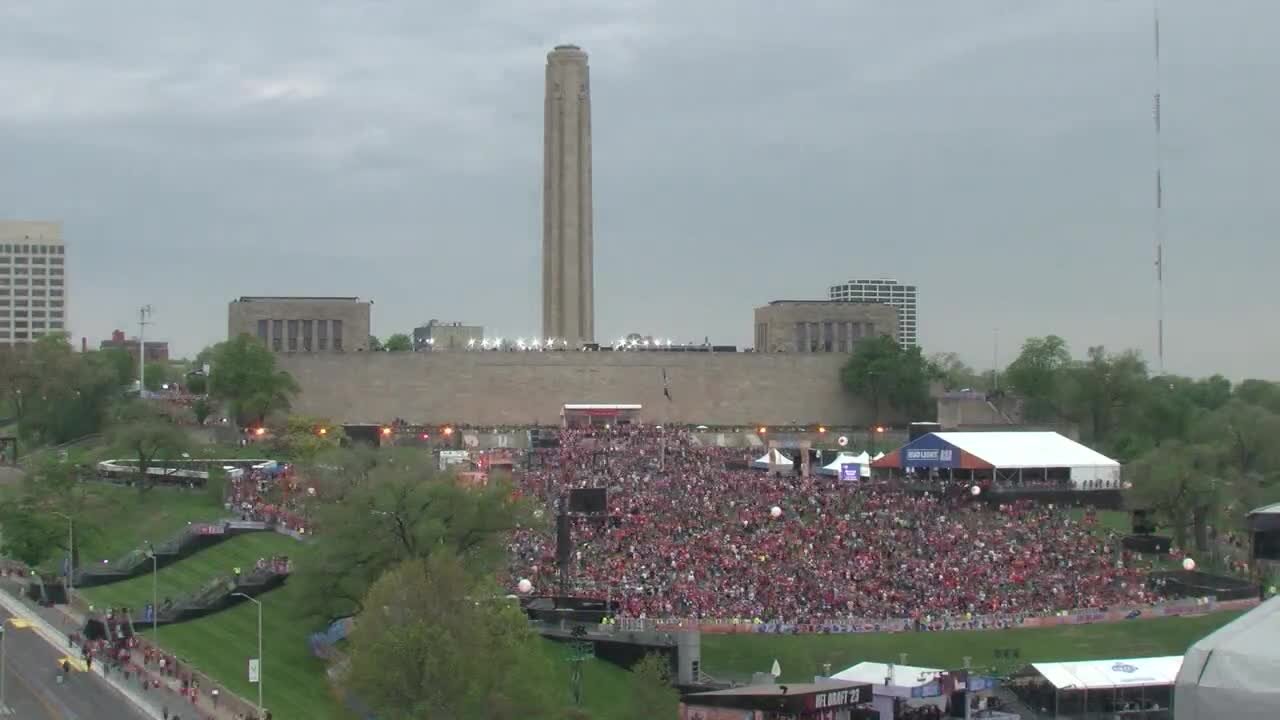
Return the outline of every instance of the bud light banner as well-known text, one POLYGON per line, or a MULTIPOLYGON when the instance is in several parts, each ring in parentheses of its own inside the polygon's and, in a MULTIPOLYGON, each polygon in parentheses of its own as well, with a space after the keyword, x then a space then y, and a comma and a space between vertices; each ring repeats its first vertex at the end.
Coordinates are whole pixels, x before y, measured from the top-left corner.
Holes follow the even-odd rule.
POLYGON ((841 463, 840 468, 839 477, 840 481, 849 482, 854 482, 860 480, 860 466, 856 463, 841 463))
POLYGON ((905 446, 900 450, 901 460, 901 466, 905 468, 958 468, 966 466, 962 463, 963 451, 940 438, 935 434, 929 434, 916 439, 905 446))

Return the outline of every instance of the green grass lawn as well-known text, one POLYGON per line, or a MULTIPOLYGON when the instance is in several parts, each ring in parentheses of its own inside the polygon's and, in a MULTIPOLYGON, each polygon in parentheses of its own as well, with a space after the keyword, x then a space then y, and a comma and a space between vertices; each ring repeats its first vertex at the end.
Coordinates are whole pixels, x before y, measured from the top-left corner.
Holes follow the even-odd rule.
MULTIPOLYGON (((287 585, 259 596, 263 603, 264 649, 263 671, 265 703, 280 720, 312 718, 322 720, 335 716, 339 706, 329 691, 322 662, 310 656, 307 638, 316 628, 298 619, 294 610, 300 601, 295 589, 287 585)), ((246 602, 203 618, 158 628, 160 644, 224 685, 229 690, 255 702, 258 689, 247 681, 247 659, 256 654, 257 632, 257 611, 255 605, 246 602)), ((296 559, 305 554, 307 545, 280 534, 263 532, 236 536, 159 571, 156 580, 161 603, 165 597, 177 598, 199 588, 220 575, 229 575, 237 565, 248 571, 258 559, 282 553, 296 559)), ((152 577, 148 575, 82 592, 94 605, 139 608, 152 600, 152 577)), ((136 628, 145 636, 151 636, 149 627, 136 628)))
POLYGON ((131 551, 140 548, 148 541, 159 543, 175 537, 188 523, 218 520, 229 516, 220 503, 215 502, 203 491, 189 491, 170 488, 156 488, 141 494, 137 489, 106 484, 93 485, 84 515, 92 529, 86 528, 76 539, 79 554, 83 563, 98 562, 104 559, 114 561, 131 551))
MULTIPOLYGON (((631 672, 601 659, 593 658, 583 662, 582 671, 581 707, 590 713, 591 720, 616 720, 627 716, 627 706, 631 693, 631 672)), ((568 660, 570 650, 567 644, 544 639, 548 654, 562 671, 558 677, 563 680, 563 695, 567 707, 571 702, 571 666, 568 660)))
MULTIPOLYGON (((264 703, 278 720, 323 720, 344 716, 327 683, 324 664, 309 653, 308 636, 317 629, 300 619, 295 611, 300 601, 296 585, 287 585, 260 596, 263 606, 263 676, 264 703)), ((159 628, 159 643, 185 661, 211 676, 229 690, 255 703, 258 689, 247 681, 248 659, 256 654, 257 634, 257 607, 245 601, 230 609, 192 621, 159 628)), ((149 637, 150 629, 141 633, 149 637)))
MULTIPOLYGON (((1097 510, 1095 514, 1097 518, 1097 529, 1102 531, 1111 530, 1124 535, 1132 534, 1132 519, 1129 512, 1114 510, 1097 510)), ((1085 512, 1083 508, 1072 508, 1069 512, 1070 516, 1078 522, 1083 519, 1085 512)))
MULTIPOLYGON (((258 532, 235 536, 199 552, 184 560, 159 570, 155 582, 161 604, 166 597, 176 600, 199 589, 216 577, 231 575, 235 566, 250 571, 258 559, 275 555, 299 556, 307 548, 303 543, 275 532, 258 532)), ((90 588, 80 592, 94 604, 103 607, 128 607, 135 609, 135 618, 140 615, 142 606, 152 601, 153 591, 153 578, 149 573, 126 581, 90 588)))
POLYGON ((767 672, 776 658, 780 663, 784 679, 796 683, 822 673, 824 663, 830 663, 834 673, 862 661, 899 662, 899 653, 907 653, 907 665, 943 668, 959 668, 967 655, 977 667, 995 665, 994 649, 1018 649, 1022 662, 1144 657, 1184 653, 1192 643, 1237 617, 1239 613, 1222 612, 1200 617, 1168 618, 1040 629, 828 635, 702 635, 702 665, 713 678, 720 671, 731 679, 757 672, 767 672))

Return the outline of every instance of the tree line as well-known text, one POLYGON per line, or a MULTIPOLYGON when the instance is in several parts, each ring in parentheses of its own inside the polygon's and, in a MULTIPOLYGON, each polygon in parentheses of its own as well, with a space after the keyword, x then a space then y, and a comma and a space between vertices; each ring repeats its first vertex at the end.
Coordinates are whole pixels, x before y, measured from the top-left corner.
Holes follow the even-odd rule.
POLYGON ((1026 339, 1015 359, 999 372, 978 373, 950 352, 926 357, 918 348, 901 348, 890 338, 876 338, 863 343, 844 366, 841 377, 845 388, 871 401, 877 418, 892 409, 920 420, 935 418, 935 391, 971 389, 1019 406, 1025 424, 1075 428, 1082 442, 1125 464, 1125 479, 1132 484, 1131 505, 1155 511, 1157 519, 1180 547, 1209 551, 1214 535, 1243 529, 1244 516, 1251 509, 1280 498, 1280 383, 1251 378, 1235 383, 1220 375, 1198 378, 1152 372, 1139 352, 1132 350, 1113 352, 1102 346, 1090 346, 1081 358, 1073 355, 1065 339, 1055 335, 1026 339))

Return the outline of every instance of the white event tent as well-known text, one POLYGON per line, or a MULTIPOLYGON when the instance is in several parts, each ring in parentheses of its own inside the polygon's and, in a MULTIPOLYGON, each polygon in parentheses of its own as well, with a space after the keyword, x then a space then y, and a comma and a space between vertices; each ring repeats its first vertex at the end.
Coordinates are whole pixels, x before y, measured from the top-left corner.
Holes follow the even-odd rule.
POLYGON ((848 452, 842 452, 830 463, 822 467, 819 471, 823 475, 839 476, 842 464, 855 464, 859 466, 859 477, 867 480, 870 476, 870 464, 872 460, 866 451, 859 454, 848 452))
POLYGON ((757 468, 769 469, 770 465, 770 452, 774 456, 772 465, 776 467, 792 467, 794 463, 775 448, 771 450, 764 455, 754 461, 752 465, 757 468))
POLYGON ((993 432, 938 432, 921 436, 873 463, 872 468, 904 470, 912 469, 933 471, 953 477, 968 478, 989 477, 1000 483, 1020 483, 1027 477, 1041 479, 1052 477, 1076 489, 1121 489, 1121 464, 1056 432, 1024 431, 993 432))
POLYGON ((1228 717, 1234 720, 1273 720, 1280 717, 1280 596, 1276 596, 1192 645, 1186 654, 1177 678, 1174 707, 1175 720, 1209 720, 1228 717))
POLYGON ((1169 708, 1172 698, 1173 685, 1183 661, 1181 655, 1145 658, 1033 663, 1024 671, 1018 674, 1022 679, 1015 684, 1015 691, 1032 707, 1038 706, 1056 716, 1080 716, 1121 712, 1123 708, 1152 710, 1169 708))

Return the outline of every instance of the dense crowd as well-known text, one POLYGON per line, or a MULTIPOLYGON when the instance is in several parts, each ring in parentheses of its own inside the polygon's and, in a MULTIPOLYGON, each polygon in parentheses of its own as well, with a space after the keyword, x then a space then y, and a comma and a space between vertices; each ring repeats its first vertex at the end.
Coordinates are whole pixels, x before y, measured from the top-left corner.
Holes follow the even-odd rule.
POLYGON ((307 525, 304 506, 306 490, 298 480, 294 466, 281 464, 268 469, 252 467, 230 474, 226 483, 226 508, 243 519, 279 524, 293 531, 304 531, 307 525))
MULTIPOLYGON (((888 483, 842 483, 827 477, 774 476, 746 465, 751 458, 741 450, 701 446, 689 433, 646 426, 623 426, 603 431, 565 430, 559 448, 542 450, 518 479, 521 492, 545 502, 548 513, 567 488, 608 487, 609 518, 574 520, 571 593, 619 600, 624 615, 799 622, 845 619, 909 618, 922 623, 980 615, 1016 616, 1154 601, 1135 562, 1058 508, 1022 501, 994 507, 973 500, 962 486, 933 493, 908 492, 888 483)), ((522 529, 513 536, 510 546, 510 579, 529 578, 537 592, 554 592, 557 584, 554 529, 522 529)))

